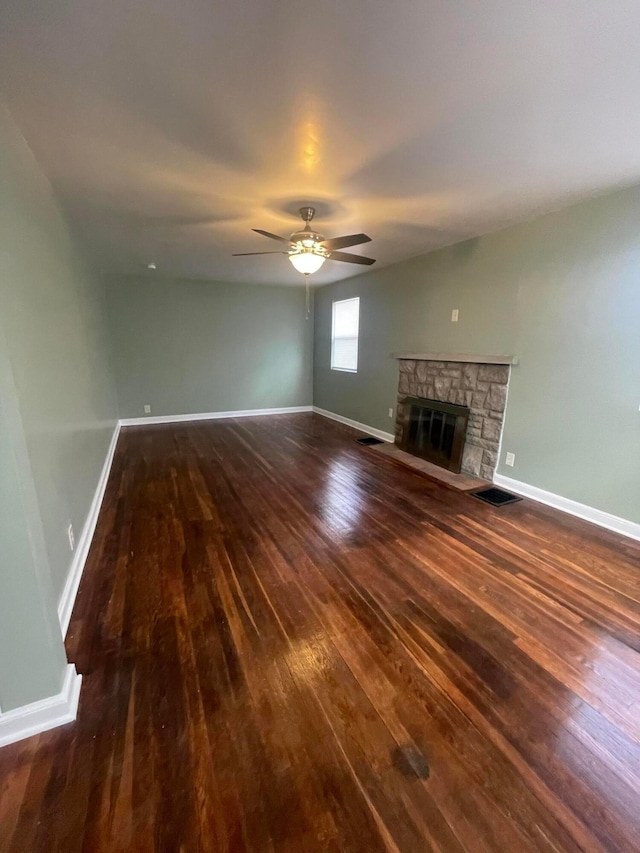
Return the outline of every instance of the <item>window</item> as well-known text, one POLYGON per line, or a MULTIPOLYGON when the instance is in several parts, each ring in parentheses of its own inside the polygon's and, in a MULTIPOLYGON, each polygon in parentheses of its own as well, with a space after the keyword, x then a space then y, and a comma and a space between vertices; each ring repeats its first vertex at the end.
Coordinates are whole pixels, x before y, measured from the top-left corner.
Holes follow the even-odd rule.
POLYGON ((345 300, 333 302, 331 349, 331 369, 352 372, 357 372, 358 354, 359 310, 359 297, 345 300))

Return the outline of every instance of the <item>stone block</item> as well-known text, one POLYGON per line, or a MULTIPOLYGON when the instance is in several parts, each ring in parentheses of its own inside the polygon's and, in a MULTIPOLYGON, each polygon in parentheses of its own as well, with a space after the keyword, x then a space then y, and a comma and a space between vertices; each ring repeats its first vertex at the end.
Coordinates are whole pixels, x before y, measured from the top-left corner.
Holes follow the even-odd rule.
POLYGON ((399 360, 399 367, 400 373, 415 373, 416 367, 416 360, 399 360))
POLYGON ((501 430, 501 422, 490 419, 484 419, 482 425, 482 436, 483 438, 495 441, 499 441, 501 430))
POLYGON ((509 365, 493 365, 485 364, 479 366, 478 376, 478 380, 507 385, 509 376, 509 365))
POLYGON ((417 387, 417 395, 418 397, 427 398, 427 386, 424 384, 419 384, 417 387))
POLYGON ((497 450, 499 442, 481 438, 475 440, 475 444, 482 447, 483 449, 490 450, 497 450))
POLYGON ((416 396, 417 388, 417 381, 415 376, 410 374, 400 374, 399 392, 412 396, 416 396))
POLYGON ((468 390, 475 390, 478 376, 478 364, 467 364, 462 368, 461 379, 461 388, 468 390))
POLYGON ((441 370, 440 373, 441 376, 454 379, 460 379, 461 375, 461 368, 454 368, 448 367, 441 370))
POLYGON ((492 450, 485 449, 483 453, 482 461, 484 466, 485 465, 491 466, 493 469, 497 463, 497 452, 492 450))
POLYGON ((472 402, 472 406, 476 409, 480 409, 484 408, 486 401, 488 395, 484 392, 480 391, 473 391, 472 402))
POLYGON ((506 404, 506 396, 507 388, 503 385, 492 384, 486 399, 486 406, 491 410, 497 412, 503 412, 506 404))
POLYGON ((493 480, 494 469, 493 466, 483 464, 480 468, 480 476, 485 479, 491 481, 493 480))
POLYGON ((423 383, 427 381, 427 362, 423 361, 419 361, 416 365, 416 369, 415 372, 419 383, 423 383))
POLYGON ((444 400, 448 398, 447 397, 451 384, 451 379, 440 377, 435 379, 434 383, 435 395, 436 399, 444 400))
POLYGON ((484 449, 468 442, 467 442, 463 451, 462 470, 467 473, 477 476, 479 475, 483 456, 484 449))

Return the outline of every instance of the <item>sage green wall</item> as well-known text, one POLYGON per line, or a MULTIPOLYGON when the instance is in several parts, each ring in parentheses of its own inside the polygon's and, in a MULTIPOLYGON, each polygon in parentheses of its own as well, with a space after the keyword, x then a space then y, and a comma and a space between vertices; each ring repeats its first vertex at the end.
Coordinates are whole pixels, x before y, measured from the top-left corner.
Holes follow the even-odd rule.
POLYGON ((122 417, 144 417, 144 404, 150 404, 152 416, 311 405, 312 399, 312 348, 313 320, 305 320, 305 297, 303 288, 171 279, 158 276, 114 277, 106 282, 120 412, 122 417))
POLYGON ((0 709, 5 712, 59 692, 66 667, 66 658, 57 613, 35 491, 5 336, 0 324, 0 709))
POLYGON ((72 521, 77 539, 84 524, 117 419, 115 388, 110 362, 103 283, 85 265, 46 180, 7 113, 0 112, 0 168, 0 226, 3 274, 0 283, 2 317, 38 499, 56 599, 62 592, 72 558, 67 539, 67 525, 72 521))
POLYGON ((2 456, 0 596, 3 606, 0 652, 0 698, 3 710, 59 692, 65 660, 64 648, 56 611, 72 560, 66 532, 70 521, 79 537, 94 494, 117 417, 115 389, 107 345, 108 336, 103 286, 83 263, 49 185, 7 111, 0 107, 0 317, 2 397, 2 456))
POLYGON ((512 371, 499 473, 636 522, 640 522, 640 206, 640 189, 636 188, 589 201, 491 235, 465 242, 316 290, 315 296, 314 405, 393 433, 387 410, 396 403, 398 366, 388 353, 403 350, 516 355, 521 361, 512 371), (332 300, 361 296, 359 371, 356 375, 329 370, 332 300), (504 467, 505 451, 516 453, 515 468, 504 467), (452 308, 459 308, 459 323, 450 323, 452 308))

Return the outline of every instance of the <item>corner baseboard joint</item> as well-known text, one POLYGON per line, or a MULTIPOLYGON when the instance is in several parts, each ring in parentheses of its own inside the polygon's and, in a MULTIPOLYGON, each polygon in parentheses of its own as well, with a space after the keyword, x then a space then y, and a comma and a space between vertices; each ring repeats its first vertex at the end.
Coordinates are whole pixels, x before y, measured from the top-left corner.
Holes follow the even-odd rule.
POLYGON ((313 412, 327 418, 351 427, 355 429, 373 436, 389 443, 394 443, 396 437, 392 434, 370 426, 352 419, 321 408, 314 406, 312 408, 313 412))
POLYGON ((0 747, 4 746, 47 731, 76 719, 81 686, 82 676, 77 673, 74 664, 67 664, 61 690, 58 694, 0 714, 0 747))

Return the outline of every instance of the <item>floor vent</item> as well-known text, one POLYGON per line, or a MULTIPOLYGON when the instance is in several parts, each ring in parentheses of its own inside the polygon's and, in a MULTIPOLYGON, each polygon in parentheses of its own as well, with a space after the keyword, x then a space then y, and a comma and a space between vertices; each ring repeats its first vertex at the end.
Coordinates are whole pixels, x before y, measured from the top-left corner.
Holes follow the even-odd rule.
POLYGON ((356 439, 357 443, 367 446, 371 446, 385 443, 383 441, 377 438, 373 437, 365 437, 363 438, 356 439))
POLYGON ((498 488, 490 487, 472 493, 472 496, 477 498, 493 506, 502 506, 522 500, 522 498, 498 488))

